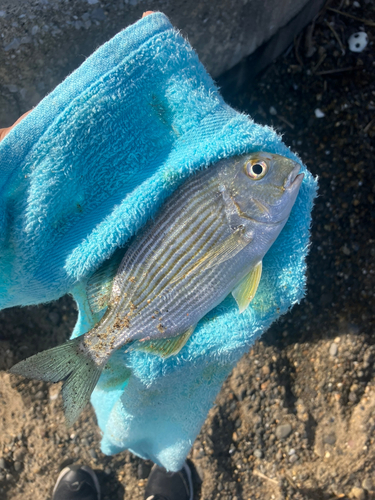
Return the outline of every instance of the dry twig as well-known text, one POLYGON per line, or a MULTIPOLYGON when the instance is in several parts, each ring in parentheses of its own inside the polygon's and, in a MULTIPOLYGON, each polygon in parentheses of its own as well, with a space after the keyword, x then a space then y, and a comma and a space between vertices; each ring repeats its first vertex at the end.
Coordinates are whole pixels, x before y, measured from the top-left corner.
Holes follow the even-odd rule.
POLYGON ((362 67, 359 66, 355 67, 351 67, 339 69, 328 70, 322 71, 315 73, 317 75, 325 75, 338 73, 342 72, 351 71, 362 69, 364 68, 362 67))
POLYGON ((276 480, 268 477, 256 469, 254 469, 253 472, 253 474, 259 477, 272 483, 277 486, 279 486, 279 482, 276 480))
POLYGON ((342 52, 342 55, 346 54, 345 53, 345 49, 337 33, 331 24, 326 20, 325 21, 324 19, 325 23, 332 32, 338 42, 342 52))
POLYGON ((373 124, 375 124, 375 117, 365 126, 366 127, 362 130, 366 133, 370 130, 373 124))
POLYGON ((294 125, 285 118, 282 116, 278 115, 278 118, 292 129, 296 128, 295 127, 294 125))
POLYGON ((334 8, 328 7, 327 10, 329 10, 344 16, 349 17, 365 24, 370 26, 375 27, 375 22, 370 20, 363 19, 341 11, 334 8))
POLYGON ((303 67, 304 66, 303 62, 300 57, 299 52, 299 48, 301 37, 303 35, 300 35, 296 37, 295 36, 294 41, 295 55, 297 60, 301 67, 303 67))

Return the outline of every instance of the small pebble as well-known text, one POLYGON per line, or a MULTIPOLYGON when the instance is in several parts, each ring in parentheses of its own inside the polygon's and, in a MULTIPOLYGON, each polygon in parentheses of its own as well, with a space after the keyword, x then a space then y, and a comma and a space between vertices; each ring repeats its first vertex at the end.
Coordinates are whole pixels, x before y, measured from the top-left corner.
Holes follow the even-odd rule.
POLYGON ((106 475, 110 475, 112 472, 112 471, 110 467, 106 467, 104 470, 104 472, 106 475))
POLYGON ((274 116, 277 115, 277 111, 275 107, 271 106, 269 109, 269 113, 274 116))
POLYGON ((294 454, 290 456, 289 461, 291 464, 295 463, 298 459, 299 457, 295 454, 294 454))
POLYGON ((330 432, 330 433, 324 436, 323 438, 323 442, 332 446, 335 445, 336 441, 336 436, 334 432, 330 432))
POLYGON ((14 462, 14 468, 16 472, 20 472, 22 468, 22 463, 18 461, 14 462))
POLYGON ((373 490, 373 484, 371 478, 368 477, 364 479, 362 483, 362 487, 366 490, 370 491, 373 490))
POLYGON ((329 353, 332 357, 335 357, 336 356, 338 351, 338 347, 336 343, 332 343, 330 346, 329 353))
POLYGON ((95 450, 91 448, 89 449, 89 453, 92 459, 96 460, 97 459, 97 455, 95 450))
POLYGON ((6 481, 9 481, 13 480, 13 475, 9 473, 7 473, 6 476, 6 481))
POLYGON ((259 459, 261 459, 263 456, 263 452, 261 450, 257 449, 254 452, 254 456, 259 459))
POLYGON ((353 487, 350 493, 350 497, 357 500, 365 500, 366 496, 366 495, 365 491, 361 488, 355 487, 353 487))
POLYGON ((326 115, 325 114, 321 109, 317 108, 315 110, 315 114, 316 118, 322 118, 326 115))
POLYGON ((349 41, 348 39, 349 50, 353 52, 362 52, 366 47, 368 43, 368 35, 364 32, 357 32, 350 36, 349 41))
POLYGON ((355 403, 357 402, 358 398, 355 392, 350 392, 348 398, 350 402, 355 403))
POLYGON ((277 426, 275 433, 277 438, 280 439, 284 439, 289 436, 292 430, 292 426, 288 423, 286 424, 282 424, 277 426))
POLYGON ((84 446, 89 446, 89 443, 87 439, 85 438, 84 438, 81 440, 81 444, 84 446))
POLYGON ((4 459, 5 458, 0 458, 0 469, 6 469, 7 467, 6 463, 4 459))

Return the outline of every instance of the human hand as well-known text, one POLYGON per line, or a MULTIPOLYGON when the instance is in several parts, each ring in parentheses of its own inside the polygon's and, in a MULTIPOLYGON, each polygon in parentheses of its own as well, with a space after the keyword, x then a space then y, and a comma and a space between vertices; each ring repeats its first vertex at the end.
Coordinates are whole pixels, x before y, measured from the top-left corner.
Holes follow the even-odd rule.
POLYGON ((23 114, 11 127, 5 128, 1 128, 0 131, 0 141, 2 141, 9 132, 22 120, 32 111, 30 109, 29 111, 23 114))
MULTIPOLYGON (((29 114, 31 110, 29 110, 29 111, 23 114, 11 127, 3 128, 0 129, 0 143, 10 131, 22 120, 29 114)), ((143 13, 142 18, 143 18, 153 13, 153 11, 147 11, 143 13)))

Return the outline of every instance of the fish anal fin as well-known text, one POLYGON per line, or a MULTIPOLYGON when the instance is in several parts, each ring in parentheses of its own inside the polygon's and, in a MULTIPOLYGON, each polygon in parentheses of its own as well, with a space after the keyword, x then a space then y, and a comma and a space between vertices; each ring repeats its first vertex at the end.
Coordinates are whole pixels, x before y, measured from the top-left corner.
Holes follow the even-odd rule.
POLYGON ((111 296, 113 280, 120 265, 125 252, 124 249, 120 248, 115 251, 111 258, 106 260, 89 279, 87 283, 86 290, 87 297, 90 308, 93 314, 97 313, 107 307, 111 296))
POLYGON ((233 289, 232 294, 236 301, 239 308, 240 314, 244 312, 247 308, 255 296, 256 292, 258 288, 262 272, 262 262, 259 262, 241 281, 237 286, 233 289))
POLYGON ((195 329, 196 325, 192 325, 194 326, 189 327, 185 332, 175 337, 166 339, 158 339, 141 342, 138 341, 134 348, 134 349, 157 355, 166 358, 177 354, 185 345, 189 339, 195 329))

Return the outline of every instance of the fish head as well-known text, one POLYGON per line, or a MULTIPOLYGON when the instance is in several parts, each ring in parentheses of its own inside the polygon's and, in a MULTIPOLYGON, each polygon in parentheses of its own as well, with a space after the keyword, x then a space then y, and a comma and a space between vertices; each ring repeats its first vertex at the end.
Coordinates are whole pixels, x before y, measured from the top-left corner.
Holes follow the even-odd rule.
POLYGON ((271 153, 263 152, 258 152, 237 157, 234 170, 230 189, 232 198, 238 210, 243 216, 258 222, 273 224, 281 224, 285 223, 295 202, 304 177, 303 173, 299 173, 301 168, 300 164, 286 157, 271 153))

